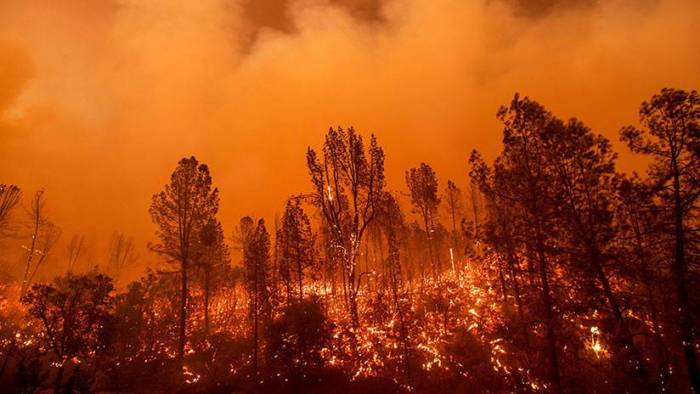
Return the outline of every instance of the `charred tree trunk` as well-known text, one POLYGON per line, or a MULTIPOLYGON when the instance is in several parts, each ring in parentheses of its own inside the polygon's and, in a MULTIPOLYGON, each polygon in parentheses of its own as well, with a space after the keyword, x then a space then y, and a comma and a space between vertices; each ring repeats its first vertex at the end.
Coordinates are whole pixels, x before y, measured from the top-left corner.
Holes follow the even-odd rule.
POLYGON ((619 329, 619 338, 624 350, 628 353, 634 363, 632 374, 638 378, 641 385, 646 387, 649 384, 647 370, 641 353, 634 343, 632 335, 627 321, 624 317, 618 300, 611 287, 608 276, 606 274, 601 261, 601 256, 594 242, 589 242, 587 246, 589 257, 593 265, 600 283, 603 289, 604 296, 608 303, 619 329))
POLYGON ((695 344, 693 332, 693 324, 686 285, 686 280, 685 237, 683 205, 680 192, 680 176, 678 166, 674 156, 672 163, 673 177, 673 188, 674 204, 673 208, 675 237, 675 243, 674 260, 672 266, 673 279, 676 289, 679 306, 679 327, 682 344, 687 370, 692 388, 696 393, 700 393, 700 372, 698 368, 695 350, 695 344))
POLYGON ((505 277, 503 273, 502 264, 500 261, 498 264, 498 269, 499 281, 500 281, 503 300, 504 305, 507 304, 507 289, 505 277))
POLYGON ((252 316, 253 321, 253 325, 252 329, 253 333, 253 372, 254 384, 257 385, 258 383, 258 362, 259 328, 258 329, 259 321, 259 307, 258 303, 259 294, 258 271, 258 265, 256 262, 254 270, 254 284, 252 316))
POLYGON ((560 372, 557 352, 556 335, 554 324, 553 308, 553 304, 547 269, 547 261, 539 222, 536 226, 536 246, 539 269, 539 274, 541 285, 543 304, 545 311, 545 318, 547 334, 547 346, 549 355, 551 380, 555 391, 559 393, 563 392, 561 384, 560 372))
POLYGON ((298 238, 296 242, 296 246, 297 266, 297 271, 299 291, 299 302, 303 301, 303 268, 301 258, 301 248, 299 243, 299 239, 298 238))
POLYGON ((659 388, 662 391, 666 391, 670 373, 668 366, 668 358, 666 352, 666 348, 661 333, 661 328, 658 311, 655 300, 654 289, 652 283, 652 274, 648 260, 645 254, 640 227, 637 218, 633 216, 633 226, 636 243, 635 250, 641 266, 641 276, 645 289, 654 329, 654 338, 656 355, 660 368, 661 384, 659 388))
POLYGON ((519 316, 521 323, 524 323, 524 312, 522 303, 520 285, 519 283, 515 255, 510 246, 509 245, 507 255, 507 260, 509 267, 510 274, 513 282, 514 294, 519 316))
MULTIPOLYGON (((453 247, 454 253, 459 253, 460 248, 459 250, 458 234, 456 224, 456 220, 455 203, 454 201, 450 201, 450 209, 452 225, 452 235, 453 247)), ((458 254, 457 258, 461 257, 458 254)))
POLYGON ((431 265, 433 280, 437 282, 437 273, 436 264, 434 256, 432 238, 428 215, 424 213, 424 226, 426 233, 426 239, 428 244, 428 248, 431 265))
POLYGON ((37 204, 37 211, 33 212, 34 216, 34 224, 31 243, 30 247, 28 251, 27 260, 22 283, 20 296, 24 295, 28 289, 30 269, 31 267, 34 255, 36 252, 36 243, 38 239, 39 235, 40 222, 41 216, 38 210, 39 209, 37 204))
POLYGON ((211 273, 209 269, 206 269, 204 273, 205 274, 204 283, 204 316, 205 334, 209 337, 210 329, 209 303, 210 301, 210 291, 211 273))
POLYGON ((187 314, 188 292, 188 262, 185 256, 182 261, 181 284, 181 292, 179 331, 178 354, 178 362, 181 370, 184 362, 184 350, 186 342, 186 328, 187 314))

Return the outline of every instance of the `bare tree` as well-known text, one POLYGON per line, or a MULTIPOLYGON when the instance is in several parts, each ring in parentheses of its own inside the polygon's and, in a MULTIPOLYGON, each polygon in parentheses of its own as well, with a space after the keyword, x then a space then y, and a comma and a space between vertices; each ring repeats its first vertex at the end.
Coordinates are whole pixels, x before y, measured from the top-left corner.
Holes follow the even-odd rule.
POLYGON ((68 263, 68 271, 74 271, 75 265, 82 255, 84 251, 84 242, 85 240, 83 235, 79 235, 75 234, 71 239, 66 249, 66 255, 68 263))
POLYGON ((61 228, 51 223, 47 223, 44 229, 40 240, 37 244, 37 249, 34 251, 40 256, 35 261, 34 267, 27 281, 25 291, 29 289, 39 269, 47 259, 61 236, 61 228))
POLYGON ((113 271, 115 287, 118 287, 119 280, 124 268, 128 265, 134 262, 137 258, 133 238, 118 231, 112 233, 110 240, 108 261, 110 269, 113 271))
POLYGON ((0 184, 0 236, 6 232, 11 214, 13 210, 19 202, 22 194, 20 189, 16 185, 0 184))
POLYGON ((27 291, 40 266, 45 262, 60 236, 60 229, 49 221, 46 215, 46 198, 43 190, 40 190, 35 193, 30 206, 26 211, 30 221, 30 240, 28 245, 22 245, 26 251, 25 268, 22 282, 21 291, 22 296, 27 291))

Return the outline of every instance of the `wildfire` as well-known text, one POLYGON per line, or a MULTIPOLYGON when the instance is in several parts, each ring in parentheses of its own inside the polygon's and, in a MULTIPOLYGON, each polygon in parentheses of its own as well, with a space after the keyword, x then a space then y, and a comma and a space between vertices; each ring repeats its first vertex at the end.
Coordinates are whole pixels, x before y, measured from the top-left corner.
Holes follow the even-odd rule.
MULTIPOLYGON (((497 286, 485 278, 479 265, 462 262, 461 267, 446 271, 436 279, 427 279, 422 286, 418 281, 407 283, 403 313, 421 314, 409 329, 407 348, 409 360, 421 360, 417 367, 430 374, 453 373, 466 377, 473 375, 472 367, 459 354, 449 350, 460 334, 486 351, 490 369, 535 391, 545 390, 548 385, 533 375, 527 365, 512 358, 509 343, 498 329, 503 326, 503 308, 497 286)), ((358 294, 358 305, 362 319, 358 327, 353 327, 341 293, 332 291, 327 284, 309 283, 304 285, 304 294, 313 294, 323 299, 328 320, 332 322, 329 345, 320 349, 319 354, 325 365, 342 370, 353 380, 384 376, 400 376, 405 367, 407 354, 400 335, 401 321, 398 312, 387 304, 389 297, 376 298, 377 290, 362 287, 358 294)), ((247 317, 247 300, 244 292, 228 289, 211 298, 210 319, 217 330, 243 336, 248 334, 247 317)), ((600 359, 608 354, 602 342, 600 328, 592 325, 582 337, 586 348, 600 359)), ((15 344, 20 348, 35 346, 39 336, 28 326, 14 333, 15 344)), ((145 354, 159 348, 157 353, 174 360, 178 355, 173 345, 156 339, 150 349, 142 349, 145 354)), ((182 372, 183 380, 191 385, 201 380, 203 372, 192 366, 184 366, 182 372)), ((229 374, 239 374, 251 365, 251 357, 230 365, 229 374)), ((185 354, 194 357, 203 349, 187 345, 185 354)), ((154 311, 149 315, 154 319, 167 315, 165 299, 160 313, 154 311)), ((194 323, 203 319, 202 310, 193 310, 190 317, 194 323)), ((406 390, 413 390, 409 382, 399 382, 406 390)), ((159 359, 153 355, 146 362, 154 362, 159 359)), ((82 361, 76 357, 70 361, 76 364, 82 361)), ((193 289, 193 297, 202 296, 193 289)), ((213 346, 207 341, 204 349, 213 346)), ((63 363, 57 361, 53 366, 58 367, 63 363)), ((291 362, 298 363, 303 361, 296 358, 291 362)), ((20 303, 13 306, 21 309, 20 303)))
POLYGON ((592 326, 590 329, 590 338, 587 342, 588 348, 593 351, 597 358, 603 357, 607 355, 607 351, 603 346, 600 341, 600 331, 598 327, 592 326))

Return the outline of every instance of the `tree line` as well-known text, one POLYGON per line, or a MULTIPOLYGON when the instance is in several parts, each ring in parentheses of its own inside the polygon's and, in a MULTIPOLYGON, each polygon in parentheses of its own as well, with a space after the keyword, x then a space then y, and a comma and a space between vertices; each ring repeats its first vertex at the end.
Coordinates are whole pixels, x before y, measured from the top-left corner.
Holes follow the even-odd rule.
MULTIPOLYGON (((110 269, 76 270, 75 266, 85 248, 84 237, 74 236, 66 250, 67 273, 46 284, 34 281, 61 233, 45 216, 45 192, 36 192, 25 210, 29 223, 22 261, 23 275, 1 285, 0 381, 20 393, 49 388, 59 391, 186 392, 623 392, 700 392, 697 358, 700 170, 700 94, 665 88, 640 106, 638 126, 622 127, 619 140, 648 164, 646 175, 621 173, 616 167, 617 155, 610 140, 576 119, 561 120, 536 101, 518 94, 496 114, 503 127, 502 149, 492 162, 473 150, 464 173, 468 190, 461 191, 458 180, 448 180, 442 189, 436 172, 425 162, 406 170, 404 191, 388 191, 384 172, 385 154, 375 135, 365 137, 352 128, 329 128, 319 150, 309 147, 305 155, 311 188, 288 197, 281 216, 270 222, 246 215, 228 233, 218 218, 220 199, 208 166, 194 157, 181 158, 163 190, 153 195, 149 212, 156 229, 150 257, 165 264, 118 290, 116 284, 121 271, 134 259, 134 241, 119 232, 113 236, 106 259, 110 269)), ((0 185, 0 234, 6 234, 23 193, 14 185, 0 185)))

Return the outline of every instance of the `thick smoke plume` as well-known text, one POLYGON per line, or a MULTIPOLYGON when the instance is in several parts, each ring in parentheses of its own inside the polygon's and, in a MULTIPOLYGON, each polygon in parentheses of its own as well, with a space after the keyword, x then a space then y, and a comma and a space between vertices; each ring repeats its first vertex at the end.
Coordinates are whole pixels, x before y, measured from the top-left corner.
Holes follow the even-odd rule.
MULTIPOLYGON (((28 197, 35 189, 46 188, 51 218, 62 227, 65 239, 78 232, 103 240, 115 229, 135 236, 141 248, 153 234, 147 211, 151 195, 162 188, 179 157, 193 154, 210 165, 222 196, 222 218, 229 229, 243 213, 273 217, 289 194, 305 191, 309 187, 304 159, 306 145, 317 145, 328 126, 353 125, 363 133, 376 133, 387 154, 387 173, 391 189, 403 188, 403 170, 422 161, 431 163, 444 183, 449 178, 466 184, 466 157, 472 148, 494 153, 501 139, 495 111, 517 91, 537 99, 561 117, 575 116, 616 141, 619 127, 636 121, 639 103, 664 87, 699 88, 700 3, 694 0, 633 1, 613 0, 575 5, 571 2, 540 1, 529 7, 524 2, 444 0, 339 1, 307 0, 268 1, 74 0, 57 1, 11 0, 0 3, 0 181, 18 184, 28 197)), ((621 169, 642 169, 630 156, 621 156, 621 169)), ((154 259, 144 250, 143 265, 154 259)))

